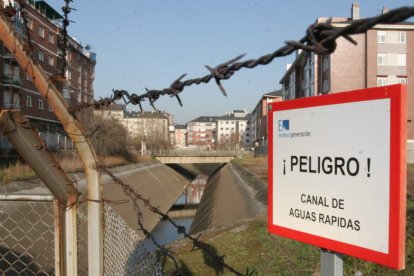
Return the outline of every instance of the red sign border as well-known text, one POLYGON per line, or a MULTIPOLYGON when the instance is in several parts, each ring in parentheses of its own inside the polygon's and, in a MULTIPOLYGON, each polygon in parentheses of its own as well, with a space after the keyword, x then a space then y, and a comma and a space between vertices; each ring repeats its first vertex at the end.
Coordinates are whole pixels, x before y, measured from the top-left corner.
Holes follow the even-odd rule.
POLYGON ((389 86, 378 87, 331 94, 278 102, 269 104, 268 121, 268 222, 268 232, 307 243, 326 249, 363 259, 387 266, 398 270, 405 269, 406 203, 406 143, 407 131, 406 127, 407 113, 407 89, 405 85, 398 84, 389 86), (279 111, 346 103, 374 100, 380 99, 390 99, 391 112, 390 115, 390 196, 389 201, 390 205, 389 212, 389 247, 388 254, 342 242, 275 225, 273 221, 273 136, 274 127, 273 113, 279 111))

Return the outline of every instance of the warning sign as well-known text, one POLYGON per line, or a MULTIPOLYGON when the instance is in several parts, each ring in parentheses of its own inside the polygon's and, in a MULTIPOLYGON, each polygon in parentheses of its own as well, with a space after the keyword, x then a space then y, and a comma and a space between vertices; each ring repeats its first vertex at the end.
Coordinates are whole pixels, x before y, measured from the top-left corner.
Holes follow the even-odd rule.
POLYGON ((404 268, 406 165, 405 160, 406 130, 406 87, 401 85, 389 86, 274 103, 270 105, 269 118, 269 228, 270 232, 312 244, 327 249, 365 259, 398 269, 404 268))

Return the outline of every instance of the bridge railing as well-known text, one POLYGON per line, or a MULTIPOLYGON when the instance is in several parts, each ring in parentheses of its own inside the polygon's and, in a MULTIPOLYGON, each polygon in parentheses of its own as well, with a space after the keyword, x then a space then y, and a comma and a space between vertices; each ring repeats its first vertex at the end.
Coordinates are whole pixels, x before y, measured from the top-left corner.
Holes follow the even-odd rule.
POLYGON ((196 149, 186 150, 180 150, 174 149, 176 150, 160 150, 153 152, 154 157, 155 156, 172 157, 181 157, 179 156, 188 157, 205 157, 226 156, 224 157, 233 156, 238 156, 242 154, 242 150, 200 150, 196 149))

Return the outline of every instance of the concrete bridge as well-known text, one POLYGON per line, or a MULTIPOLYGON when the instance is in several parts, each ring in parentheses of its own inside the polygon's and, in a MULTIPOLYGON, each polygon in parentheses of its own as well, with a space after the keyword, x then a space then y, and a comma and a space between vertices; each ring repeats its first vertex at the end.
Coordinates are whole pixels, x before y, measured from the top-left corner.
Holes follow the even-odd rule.
POLYGON ((168 150, 155 153, 154 156, 156 159, 165 164, 186 164, 190 163, 194 164, 201 163, 227 163, 231 160, 237 157, 240 153, 240 151, 234 150, 230 150, 226 151, 222 150, 218 151, 206 150, 168 150))

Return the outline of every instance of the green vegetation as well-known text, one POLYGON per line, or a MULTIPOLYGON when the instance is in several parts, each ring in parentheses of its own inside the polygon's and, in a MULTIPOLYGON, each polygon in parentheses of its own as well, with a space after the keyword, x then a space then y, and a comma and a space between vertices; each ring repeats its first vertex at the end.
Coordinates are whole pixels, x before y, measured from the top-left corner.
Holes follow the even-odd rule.
MULTIPOLYGON (((266 226, 267 224, 265 214, 255 219, 244 223, 239 223, 227 228, 209 232, 202 235, 201 240, 214 248, 219 256, 225 255, 224 260, 228 265, 242 273, 245 273, 247 269, 256 271, 256 275, 311 275, 318 270, 318 262, 319 254, 317 248, 291 240, 268 234, 266 226)), ((171 245, 170 249, 175 252, 181 264, 185 265, 187 271, 186 275, 215 275, 216 271, 212 266, 206 265, 205 260, 207 256, 200 250, 191 251, 192 247, 192 243, 187 240, 182 240, 171 245)), ((165 275, 173 275, 175 270, 174 266, 170 260, 164 258, 165 275)), ((224 275, 234 275, 227 270, 224 269, 224 275)))
MULTIPOLYGON (((201 235, 201 241, 210 245, 210 252, 214 252, 217 256, 225 256, 224 261, 233 268, 242 273, 254 270, 256 275, 318 275, 320 268, 320 255, 319 248, 267 233, 267 218, 264 214, 252 220, 237 223, 225 228, 209 231, 201 235)), ((358 270, 364 275, 414 275, 414 165, 409 165, 408 170, 408 188, 409 194, 407 202, 407 227, 406 250, 406 270, 396 271, 376 264, 351 257, 344 257, 344 275, 354 275, 358 270)), ((169 246, 183 270, 185 275, 234 275, 224 268, 223 273, 213 267, 212 263, 204 252, 194 249, 191 241, 185 239, 175 242, 169 246)), ((235 162, 263 179, 267 179, 267 160, 263 158, 255 158, 249 157, 235 162)), ((162 258, 166 275, 178 275, 172 262, 167 258, 162 258)))

